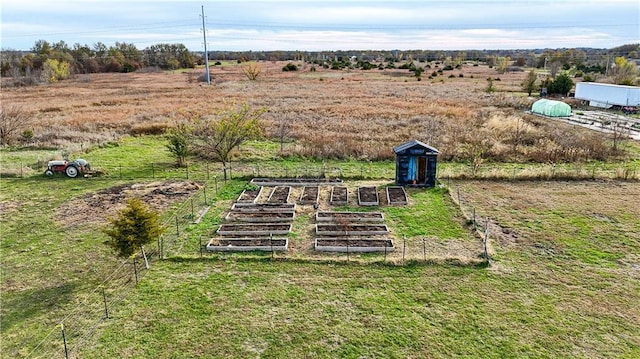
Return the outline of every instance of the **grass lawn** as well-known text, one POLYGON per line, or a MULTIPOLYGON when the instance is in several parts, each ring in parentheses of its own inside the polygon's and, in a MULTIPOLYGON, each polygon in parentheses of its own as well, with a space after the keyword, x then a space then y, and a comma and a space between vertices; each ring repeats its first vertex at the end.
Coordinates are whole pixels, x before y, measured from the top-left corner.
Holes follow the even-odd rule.
MULTIPOLYGON (((609 181, 553 182, 455 181, 466 205, 476 208, 479 216, 489 216, 499 227, 492 240, 495 261, 490 266, 450 265, 445 261, 411 262, 406 266, 384 264, 372 257, 347 263, 342 256, 307 259, 297 253, 271 261, 268 255, 211 255, 201 259, 197 252, 198 239, 207 237, 231 202, 247 184, 239 178, 221 186, 201 224, 188 227, 167 260, 156 262, 137 287, 118 304, 110 308, 110 318, 101 323, 95 335, 78 347, 76 336, 68 339, 79 357, 189 358, 194 357, 431 357, 593 357, 640 358, 640 230, 639 183, 609 181)), ((122 156, 124 175, 85 179, 47 178, 35 174, 23 179, 0 179, 1 336, 2 357, 25 357, 44 338, 47 344, 33 356, 54 352, 63 356, 58 324, 89 299, 101 310, 96 288, 121 262, 106 245, 98 223, 64 221, 59 210, 98 192, 118 186, 159 181, 148 176, 148 163, 157 163, 165 177, 182 173, 173 168, 160 138, 128 138, 119 144, 96 149, 82 156, 94 163, 116 163, 122 156)), ((438 245, 451 245, 445 255, 458 255, 457 248, 472 242, 459 211, 443 190, 409 190, 410 207, 380 207, 396 239, 406 234, 409 240, 430 237, 430 255, 438 245)), ((358 178, 369 169, 374 178, 394 167, 390 162, 352 162, 351 175, 358 178)), ((11 157, 30 164, 46 154, 35 151, 11 157)), ((277 152, 277 144, 256 143, 252 146, 266 154, 277 152)), ((294 227, 311 224, 311 214, 307 212, 294 221, 294 227)), ((308 162, 289 158, 279 163, 294 169, 308 162)), ((308 241, 309 231, 295 229, 294 241, 308 241)), ((339 162, 311 162, 315 166, 328 168, 339 162)), ((266 164, 276 166, 279 162, 275 158, 266 164)), ((1 163, 8 161, 3 150, 1 163)))

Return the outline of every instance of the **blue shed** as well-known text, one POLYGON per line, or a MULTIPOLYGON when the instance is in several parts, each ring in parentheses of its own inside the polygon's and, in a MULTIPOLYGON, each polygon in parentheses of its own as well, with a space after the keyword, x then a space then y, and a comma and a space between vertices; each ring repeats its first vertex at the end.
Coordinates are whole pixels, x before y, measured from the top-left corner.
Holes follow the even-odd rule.
POLYGON ((392 149, 396 155, 396 176, 395 181, 397 185, 411 185, 427 187, 434 187, 436 182, 437 160, 438 150, 417 140, 413 140, 395 147, 392 149))

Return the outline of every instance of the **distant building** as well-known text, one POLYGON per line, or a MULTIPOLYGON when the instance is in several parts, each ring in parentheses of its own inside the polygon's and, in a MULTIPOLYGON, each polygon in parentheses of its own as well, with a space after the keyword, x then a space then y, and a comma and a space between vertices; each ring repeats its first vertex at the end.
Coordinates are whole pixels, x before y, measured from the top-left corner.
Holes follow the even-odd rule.
POLYGON ((404 186, 409 185, 428 187, 434 187, 436 183, 437 163, 438 150, 417 140, 413 140, 395 147, 392 149, 396 155, 396 184, 404 186))

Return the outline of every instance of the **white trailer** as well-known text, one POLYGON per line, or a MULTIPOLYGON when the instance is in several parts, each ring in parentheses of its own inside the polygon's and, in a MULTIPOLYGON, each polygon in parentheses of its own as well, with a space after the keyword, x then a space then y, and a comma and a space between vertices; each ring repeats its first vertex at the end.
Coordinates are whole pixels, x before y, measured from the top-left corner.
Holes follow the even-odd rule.
POLYGON ((640 87, 588 82, 580 82, 576 84, 575 98, 581 100, 590 101, 590 106, 608 108, 615 106, 640 106, 640 87))

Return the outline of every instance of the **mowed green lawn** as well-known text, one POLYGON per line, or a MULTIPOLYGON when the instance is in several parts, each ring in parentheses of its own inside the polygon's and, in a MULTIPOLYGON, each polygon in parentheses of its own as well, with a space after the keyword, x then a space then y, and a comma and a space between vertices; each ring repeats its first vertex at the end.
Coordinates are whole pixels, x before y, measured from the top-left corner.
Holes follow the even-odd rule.
MULTIPOLYGON (((157 264, 135 292, 120 306, 93 346, 80 352, 84 357, 224 358, 229 357, 416 358, 484 357, 587 358, 640 358, 640 261, 640 242, 636 209, 625 209, 625 193, 634 194, 639 188, 638 183, 626 183, 607 195, 607 187, 591 182, 586 190, 581 182, 563 184, 564 190, 552 201, 510 202, 504 190, 486 191, 487 182, 462 184, 469 204, 478 205, 478 212, 489 214, 500 223, 516 228, 520 236, 516 243, 494 243, 494 261, 490 267, 415 263, 403 266, 338 262, 312 262, 301 260, 243 258, 238 256, 178 257, 157 264), (598 216, 583 216, 589 207, 570 206, 577 201, 586 203, 604 201, 589 197, 589 187, 601 188, 597 194, 609 202, 597 209, 598 216), (564 213, 550 220, 534 221, 533 217, 546 212, 549 206, 564 208, 564 213), (604 260, 593 260, 596 252, 602 252, 604 260), (535 222, 532 229, 519 223, 535 222), (585 247, 589 249, 589 255, 577 250, 585 247)), ((513 196, 532 184, 497 183, 494 187, 509 187, 507 194, 513 196)), ((553 183, 539 184, 549 188, 553 183)))
MULTIPOLYGON (((328 256, 326 262, 301 258, 271 260, 268 255, 213 255, 200 259, 193 247, 200 230, 194 226, 181 253, 155 265, 123 302, 110 309, 110 318, 99 325, 93 337, 78 349, 77 338, 70 338, 74 356, 85 358, 128 358, 331 357, 362 358, 537 357, 640 358, 640 216, 637 201, 640 185, 636 182, 569 182, 563 191, 553 191, 554 183, 464 182, 463 197, 482 215, 487 215, 506 228, 515 229, 519 236, 515 242, 494 240, 494 262, 488 267, 410 262, 407 266, 353 261, 347 264, 344 257, 328 256), (542 198, 530 193, 542 192, 542 198)), ((56 325, 84 301, 120 260, 102 243, 105 238, 96 225, 76 226, 63 223, 58 208, 103 189, 132 181, 138 170, 136 163, 158 162, 169 168, 170 157, 157 155, 163 143, 153 140, 148 146, 157 149, 124 167, 123 179, 74 179, 55 178, 1 179, 0 203, 2 207, 1 357, 25 357, 46 335, 62 356, 60 332, 56 325)), ((419 218, 412 217, 409 210, 385 208, 392 230, 414 236, 434 234, 447 239, 466 232, 455 208, 439 190, 410 192, 419 218), (439 233, 432 223, 442 223, 439 233)), ((92 163, 106 162, 148 142, 143 139, 89 153, 92 163)), ((227 201, 240 193, 244 184, 236 180, 220 191, 219 199, 227 201)), ((216 204, 203 223, 216 224, 226 205, 216 204)))

